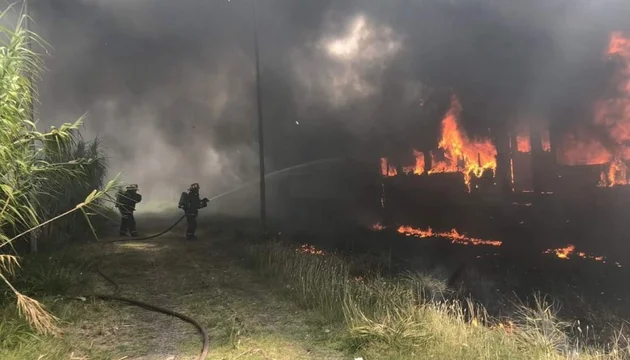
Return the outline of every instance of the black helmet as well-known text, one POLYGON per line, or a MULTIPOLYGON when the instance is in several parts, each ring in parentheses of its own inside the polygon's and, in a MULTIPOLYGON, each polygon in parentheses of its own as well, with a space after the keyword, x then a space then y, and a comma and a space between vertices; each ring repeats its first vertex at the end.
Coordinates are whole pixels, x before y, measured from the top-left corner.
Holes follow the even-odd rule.
POLYGON ((190 185, 189 191, 199 191, 200 188, 198 183, 194 183, 190 185))

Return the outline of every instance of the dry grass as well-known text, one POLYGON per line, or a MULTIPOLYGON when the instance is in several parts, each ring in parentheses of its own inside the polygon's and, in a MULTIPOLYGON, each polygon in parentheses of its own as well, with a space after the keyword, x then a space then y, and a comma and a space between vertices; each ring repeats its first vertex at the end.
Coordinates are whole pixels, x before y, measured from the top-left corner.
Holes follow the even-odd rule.
POLYGON ((412 358, 433 359, 598 359, 617 360, 630 358, 630 349, 624 336, 620 334, 609 344, 602 344, 598 347, 583 346, 587 339, 584 333, 574 336, 568 336, 568 325, 558 318, 554 303, 538 295, 534 307, 518 306, 519 312, 510 320, 499 320, 490 318, 483 307, 468 300, 457 300, 449 296, 443 282, 425 274, 407 274, 397 279, 385 279, 375 276, 362 279, 349 276, 352 266, 333 254, 322 256, 294 249, 275 243, 264 243, 246 247, 248 256, 260 271, 282 286, 286 293, 306 308, 319 311, 328 318, 345 319, 345 347, 353 355, 360 355, 367 359, 408 359, 412 358))
MULTIPOLYGON (((246 259, 233 256, 245 245, 229 237, 206 242, 190 243, 168 236, 155 242, 81 247, 82 261, 90 263, 104 256, 103 269, 120 282, 122 294, 192 315, 209 329, 211 336, 211 359, 345 359, 353 356, 368 359, 593 359, 618 360, 630 358, 626 339, 621 335, 605 347, 583 347, 584 338, 567 335, 566 324, 558 319, 556 309, 549 300, 539 296, 534 307, 520 306, 520 313, 511 319, 499 321, 488 316, 484 309, 471 301, 454 299, 441 281, 422 273, 405 274, 398 279, 387 279, 374 275, 363 278, 355 275, 352 266, 333 254, 305 253, 273 243, 246 246, 246 259), (278 283, 279 287, 269 287, 255 279, 259 276, 242 269, 245 264, 255 265, 259 273, 278 283), (275 288, 298 302, 283 300, 284 296, 274 294, 275 288)), ((46 353, 52 359, 75 357, 90 359, 162 359, 177 355, 179 359, 192 359, 199 349, 201 341, 193 328, 178 320, 120 304, 93 300, 75 301, 70 299, 87 291, 110 291, 109 286, 85 267, 78 265, 77 255, 72 255, 73 263, 67 264, 72 270, 49 275, 47 268, 31 272, 38 264, 26 258, 24 271, 35 277, 32 288, 47 295, 44 302, 61 321, 62 337, 35 335, 21 319, 11 315, 10 306, 0 314, 0 359, 34 358, 46 353), (72 282, 83 286, 58 285, 47 290, 36 282, 59 283, 72 282), (91 280, 87 282, 71 275, 84 272, 91 280), (64 292, 62 297, 49 295, 59 291, 64 292)), ((62 268, 62 261, 49 260, 55 269, 62 268)))
POLYGON ((17 307, 20 314, 29 321, 30 325, 38 332, 45 335, 55 335, 59 333, 59 329, 56 325, 58 318, 49 313, 43 306, 41 303, 18 292, 15 293, 17 300, 17 307))
MULTIPOLYGON (((241 265, 241 260, 232 258, 208 242, 189 243, 174 237, 167 237, 153 242, 85 246, 66 256, 77 264, 77 255, 89 264, 103 257, 103 269, 121 284, 121 295, 146 301, 190 315, 206 326, 211 336, 211 350, 209 359, 342 359, 346 357, 334 350, 339 331, 275 293, 241 265)), ((58 271, 53 281, 46 275, 48 267, 40 269, 44 261, 24 261, 25 280, 38 294, 65 291, 61 296, 45 296, 45 303, 60 320, 62 335, 57 337, 37 335, 8 309, 4 314, 6 320, 4 328, 0 325, 0 336, 12 340, 0 352, 0 359, 37 359, 40 354, 51 352, 53 359, 68 359, 71 354, 89 359, 161 359, 176 355, 178 359, 193 359, 200 349, 200 338, 193 327, 177 319, 117 303, 92 300, 76 301, 71 298, 94 291, 109 292, 112 288, 88 268, 53 259, 49 261, 57 269, 69 266, 71 271, 58 271), (40 282, 59 283, 63 281, 72 282, 73 286, 60 284, 48 289, 36 284, 40 282), (80 287, 81 279, 67 275, 82 272, 91 280, 80 287), (27 280, 34 276, 38 281, 27 280)))

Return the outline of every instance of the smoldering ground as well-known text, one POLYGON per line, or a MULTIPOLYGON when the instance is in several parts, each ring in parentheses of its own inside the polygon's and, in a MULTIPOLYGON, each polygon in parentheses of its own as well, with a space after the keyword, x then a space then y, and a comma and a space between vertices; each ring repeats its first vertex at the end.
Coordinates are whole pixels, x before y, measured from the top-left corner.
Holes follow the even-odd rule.
MULTIPOLYGON (((588 1, 398 0, 311 1, 257 0, 266 152, 269 171, 322 158, 348 155, 410 157, 410 149, 435 146, 448 91, 455 91, 463 104, 463 125, 471 135, 488 135, 488 129, 516 117, 540 118, 561 123, 579 121, 605 86, 608 73, 601 60, 611 30, 622 30, 629 11, 623 1, 588 1)), ((39 119, 46 124, 61 123, 88 113, 86 137, 100 136, 112 161, 112 173, 122 172, 125 180, 140 184, 146 199, 173 200, 190 182, 199 182, 207 193, 216 194, 257 177, 258 166, 255 75, 252 1, 150 0, 40 0, 32 3, 35 28, 54 49, 46 60, 47 70, 40 85, 39 119)))

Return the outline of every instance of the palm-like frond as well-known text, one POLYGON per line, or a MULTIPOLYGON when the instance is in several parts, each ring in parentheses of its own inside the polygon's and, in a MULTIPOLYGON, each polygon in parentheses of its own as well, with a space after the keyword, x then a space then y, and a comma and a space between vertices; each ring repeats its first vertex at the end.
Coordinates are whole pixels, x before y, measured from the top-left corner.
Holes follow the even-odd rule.
MULTIPOLYGON (((44 48, 48 45, 24 28, 25 15, 19 15, 15 29, 0 27, 0 251, 12 245, 15 240, 35 230, 44 230, 50 235, 56 231, 71 228, 71 222, 80 219, 91 228, 87 214, 95 212, 103 204, 102 197, 115 186, 115 180, 104 186, 108 161, 100 150, 98 140, 87 143, 81 139, 79 132, 83 119, 40 133, 31 117, 31 107, 37 96, 37 90, 34 83, 43 65, 40 57, 30 49, 29 40, 44 48)), ((0 254, 0 283, 4 283, 16 297, 19 311, 35 329, 43 333, 54 333, 56 319, 45 310, 42 304, 20 293, 9 281, 5 275, 13 275, 18 263, 15 256, 0 254)), ((0 14, 0 19, 7 14, 8 10, 0 14)))

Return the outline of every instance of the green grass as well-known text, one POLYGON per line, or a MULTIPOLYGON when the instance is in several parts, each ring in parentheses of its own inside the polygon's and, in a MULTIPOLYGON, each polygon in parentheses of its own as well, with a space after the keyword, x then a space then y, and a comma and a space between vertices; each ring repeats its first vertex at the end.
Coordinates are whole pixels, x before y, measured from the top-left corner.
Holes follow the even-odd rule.
MULTIPOLYGON (((92 359, 108 359, 133 358, 164 359, 174 355, 190 359, 200 351, 200 337, 192 326, 177 319, 123 304, 96 300, 78 301, 72 298, 96 292, 109 293, 113 288, 94 272, 94 263, 102 260, 102 269, 120 283, 122 295, 156 304, 190 315, 205 326, 211 334, 210 359, 274 359, 283 360, 306 359, 345 359, 339 348, 339 328, 321 319, 318 313, 303 311, 290 301, 279 295, 255 274, 241 265, 241 260, 228 255, 213 242, 185 242, 168 235, 155 241, 109 245, 97 244, 71 247, 67 252, 24 258, 20 284, 34 293, 59 320, 60 336, 37 335, 17 314, 11 301, 0 312, 4 326, 0 328, 0 336, 7 341, 0 351, 0 359, 36 359, 42 354, 49 354, 49 359, 68 359, 72 353, 92 359)), ((227 238, 224 243, 233 243, 232 238, 227 238)))
MULTIPOLYGON (((84 306, 82 302, 70 299, 75 296, 89 292, 93 287, 92 279, 88 275, 87 269, 89 264, 83 260, 83 256, 73 250, 51 254, 40 254, 28 256, 22 259, 22 266, 12 280, 15 285, 21 288, 23 293, 27 295, 36 296, 45 307, 54 315, 59 318, 58 324, 62 327, 84 315, 84 306)), ((72 343, 71 339, 66 337, 61 333, 54 335, 43 335, 31 328, 27 320, 18 315, 18 310, 8 293, 6 297, 0 297, 0 359, 55 359, 68 358, 70 354, 79 355, 94 354, 90 352, 79 352, 72 343)))
POLYGON ((407 274, 394 279, 386 279, 375 275, 359 278, 349 275, 355 272, 353 265, 333 254, 318 255, 308 251, 295 250, 279 243, 263 243, 245 247, 248 259, 264 275, 275 282, 289 296, 301 306, 318 312, 332 323, 341 323, 344 327, 343 343, 347 352, 369 359, 606 359, 614 360, 630 358, 630 350, 624 337, 620 335, 609 344, 593 347, 582 346, 587 341, 586 335, 568 336, 568 325, 558 318, 556 309, 549 300, 537 295, 534 307, 519 305, 513 319, 491 319, 483 307, 472 301, 451 296, 443 282, 426 274, 407 274))
POLYGON ((74 248, 67 248, 66 250, 53 253, 40 253, 23 258, 21 268, 17 273, 13 283, 20 288, 23 293, 30 296, 69 296, 80 292, 84 293, 92 288, 92 279, 89 275, 92 270, 89 267, 91 264, 84 260, 82 255, 74 248))
POLYGON ((51 359, 75 357, 114 359, 129 357, 163 358, 176 355, 194 356, 200 349, 200 339, 194 328, 179 320, 113 302, 71 300, 78 295, 111 291, 111 287, 94 273, 92 264, 103 259, 103 269, 120 282, 122 295, 151 302, 191 315, 207 327, 211 335, 210 359, 344 359, 361 356, 365 359, 600 359, 613 360, 630 358, 625 339, 621 337, 607 347, 583 347, 586 336, 569 336, 567 324, 558 319, 555 308, 539 295, 533 307, 517 306, 519 312, 510 319, 492 319, 480 305, 464 299, 460 300, 438 278, 420 273, 408 273, 395 278, 386 278, 374 273, 361 277, 359 273, 363 267, 333 254, 311 254, 276 243, 247 244, 231 237, 188 243, 168 235, 152 242, 81 246, 65 252, 24 258, 20 281, 23 287, 34 293, 60 321, 61 336, 38 336, 16 313, 14 303, 5 303, 0 313, 0 359, 36 359, 45 354, 51 359), (255 266, 256 273, 244 269, 245 265, 255 266))

